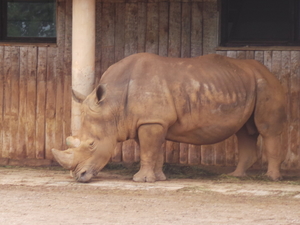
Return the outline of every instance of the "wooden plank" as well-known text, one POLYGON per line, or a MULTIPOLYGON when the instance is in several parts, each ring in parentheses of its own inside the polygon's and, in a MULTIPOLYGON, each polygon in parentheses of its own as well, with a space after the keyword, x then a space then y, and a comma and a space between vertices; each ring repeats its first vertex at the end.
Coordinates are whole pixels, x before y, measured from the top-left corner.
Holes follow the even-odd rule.
POLYGON ((188 164, 193 165, 197 165, 201 164, 201 146, 199 145, 189 145, 188 156, 188 164))
POLYGON ((254 59, 255 55, 254 57, 255 51, 246 51, 246 59, 254 59))
POLYGON ((204 165, 213 165, 215 161, 215 159, 214 146, 212 145, 202 145, 201 148, 201 164, 204 165))
POLYGON ((115 149, 114 148, 114 153, 113 153, 111 161, 114 162, 121 162, 122 160, 122 143, 118 143, 115 149))
POLYGON ((19 74, 20 54, 19 47, 11 47, 11 69, 10 73, 11 79, 11 110, 10 127, 12 138, 11 136, 10 143, 11 147, 9 152, 10 158, 16 158, 17 156, 16 154, 17 144, 15 140, 17 138, 18 128, 18 124, 19 104, 19 74))
POLYGON ((225 140, 225 150, 226 154, 225 163, 226 166, 235 166, 237 164, 238 156, 237 139, 237 138, 235 135, 225 140))
POLYGON ((137 22, 138 16, 138 4, 136 3, 126 3, 125 8, 125 48, 124 52, 125 56, 128 56, 132 54, 137 53, 137 44, 138 34, 137 35, 138 26, 137 28, 138 20, 137 22))
POLYGON ((280 74, 282 69, 281 66, 282 56, 281 51, 273 51, 272 54, 272 58, 271 67, 270 71, 279 79, 281 74, 280 74))
POLYGON ((223 55, 223 56, 227 56, 227 51, 216 51, 216 54, 223 55))
POLYGON ((254 59, 258 61, 263 64, 264 64, 264 52, 262 51, 255 51, 254 55, 254 59))
POLYGON ((237 58, 237 51, 227 51, 227 56, 233 58, 237 58))
MULTIPOLYGON (((65 75, 64 78, 64 85, 63 89, 64 91, 63 96, 64 94, 63 103, 64 116, 63 119, 63 141, 62 145, 63 149, 66 149, 67 147, 66 142, 66 138, 72 135, 71 126, 71 121, 72 101, 72 84, 71 86, 72 81, 72 77, 69 75, 65 75)), ((65 74, 72 74, 69 72, 65 72, 65 74)))
POLYGON ((64 81, 64 110, 63 131, 63 149, 66 149, 66 143, 65 141, 67 137, 71 135, 71 101, 72 103, 71 94, 71 85, 72 65, 71 67, 72 61, 72 0, 66 0, 65 17, 65 28, 64 33, 65 31, 64 46, 64 65, 63 69, 64 81))
MULTIPOLYGON (((290 169, 287 167, 289 158, 291 151, 289 140, 289 131, 290 117, 289 113, 290 109, 290 104, 289 87, 291 68, 291 52, 289 51, 282 51, 281 64, 281 69, 279 78, 282 85, 284 89, 286 97, 287 105, 286 111, 287 115, 287 125, 282 137, 284 141, 283 140, 283 145, 282 147, 283 151, 286 151, 286 159, 282 165, 283 170, 284 169, 290 169)), ((299 155, 298 156, 298 160, 300 160, 299 155)))
POLYGON ((239 59, 246 59, 246 51, 237 51, 236 54, 236 58, 239 59))
POLYGON ((36 108, 37 100, 36 102, 37 96, 36 82, 37 76, 37 47, 28 47, 27 52, 28 50, 28 62, 27 60, 28 66, 27 88, 26 95, 26 137, 27 153, 27 157, 30 158, 35 158, 36 154, 35 152, 36 146, 36 108))
POLYGON ((213 145, 214 157, 214 163, 212 164, 220 166, 225 166, 226 164, 226 146, 225 141, 224 141, 217 143, 213 145))
POLYGON ((291 52, 289 51, 282 51, 281 69, 281 73, 280 78, 281 83, 284 88, 286 95, 288 95, 289 83, 289 77, 291 70, 291 52))
POLYGON ((182 29, 181 36, 181 57, 188 58, 186 57, 191 57, 191 4, 189 3, 182 3, 181 25, 182 29))
POLYGON ((55 145, 57 149, 62 149, 64 145, 64 137, 63 133, 64 125, 64 69, 65 43, 65 39, 66 21, 65 23, 66 17, 66 8, 67 0, 59 0, 57 10, 57 16, 58 18, 56 26, 58 31, 57 37, 57 41, 58 47, 56 50, 56 56, 54 72, 54 78, 56 85, 56 97, 55 128, 55 145))
POLYGON ((62 64, 58 65, 58 61, 63 60, 61 55, 59 55, 60 50, 58 48, 57 50, 57 57, 54 64, 55 65, 54 74, 55 92, 55 120, 55 127, 54 125, 55 131, 55 147, 59 149, 63 149, 63 144, 66 140, 63 140, 63 117, 64 108, 63 104, 64 94, 63 86, 64 88, 63 79, 63 75, 62 64))
POLYGON ((102 51, 101 47, 102 43, 102 32, 101 34, 102 26, 102 4, 100 1, 96 1, 96 38, 95 43, 96 47, 95 52, 95 86, 98 84, 100 79, 102 75, 101 61, 102 59, 102 51))
POLYGON ((289 93, 290 98, 289 113, 290 117, 289 130, 289 137, 290 149, 288 163, 288 168, 290 169, 294 169, 298 167, 299 163, 299 107, 299 97, 300 89, 299 85, 300 79, 299 80, 300 68, 300 52, 298 51, 292 51, 291 54, 291 69, 289 93))
POLYGON ((17 135, 18 136, 17 153, 18 157, 21 158, 26 158, 27 150, 26 139, 27 141, 26 135, 27 125, 26 120, 27 122, 26 104, 27 86, 28 68, 28 47, 20 47, 20 68, 19 89, 19 117, 18 119, 19 123, 19 127, 17 135))
POLYGON ((4 81, 5 83, 4 74, 4 46, 0 46, 0 114, 1 112, 0 117, 0 159, 2 155, 3 142, 4 124, 3 125, 4 109, 4 81))
POLYGON ((168 2, 160 2, 159 5, 159 47, 158 54, 162 56, 168 56, 168 51, 169 27, 169 6, 168 2))
POLYGON ((169 37, 168 56, 171 57, 180 57, 181 55, 181 17, 178 15, 181 15, 181 3, 173 2, 171 3, 170 4, 169 24, 169 37))
POLYGON ((114 18, 115 12, 114 4, 106 3, 102 5, 102 10, 101 31, 101 55, 102 53, 101 60, 101 68, 100 73, 103 74, 108 68, 111 65, 115 62, 115 53, 114 55, 115 49, 114 42, 115 26, 114 28, 115 24, 114 18))
POLYGON ((264 51, 264 64, 271 72, 272 66, 272 51, 264 51))
POLYGON ((117 62, 124 58, 124 51, 125 43, 124 39, 125 35, 125 10, 124 12, 125 4, 123 3, 119 3, 121 4, 116 4, 116 10, 115 29, 115 61, 117 62))
POLYGON ((180 144, 175 142, 167 141, 166 140, 165 151, 165 162, 170 163, 179 163, 180 146, 180 144))
POLYGON ((215 48, 218 44, 218 39, 217 41, 218 33, 218 20, 217 1, 212 2, 204 1, 203 4, 203 54, 206 54, 215 53, 215 48))
POLYGON ((54 48, 48 48, 47 55, 47 75, 46 92, 47 90, 46 97, 46 132, 45 137, 46 135, 46 142, 45 155, 46 159, 53 159, 52 152, 51 154, 51 149, 55 147, 58 147, 55 141, 55 124, 56 102, 56 91, 55 74, 56 70, 55 67, 56 53, 56 49, 54 48))
POLYGON ((188 164, 189 148, 189 144, 184 143, 180 143, 179 149, 180 147, 179 158, 179 163, 182 164, 188 164))
POLYGON ((13 47, 5 47, 4 52, 4 77, 5 81, 4 82, 4 100, 3 121, 3 143, 2 154, 2 158, 9 158, 9 153, 11 149, 11 144, 10 146, 12 136, 10 128, 10 124, 11 116, 10 118, 11 112, 11 92, 12 94, 11 85, 11 77, 10 73, 11 69, 11 48, 13 47))
POLYGON ((158 35, 159 31, 158 22, 158 4, 156 3, 147 3, 147 18, 146 29, 147 27, 146 34, 146 52, 157 54, 158 54, 158 35))
POLYGON ((203 54, 203 7, 203 3, 201 2, 194 2, 190 4, 192 4, 191 14, 191 55, 192 57, 199 56, 203 54))
MULTIPOLYGON (((137 52, 145 52, 146 50, 146 35, 148 27, 147 26, 147 18, 148 14, 147 9, 148 4, 145 2, 138 2, 138 25, 137 23, 138 28, 137 33, 138 37, 137 44, 137 52)), ((150 19, 151 21, 151 18, 150 19)))
POLYGON ((37 74, 37 99, 36 104, 37 102, 36 109, 36 147, 35 154, 37 159, 44 159, 45 155, 45 115, 46 91, 46 87, 47 65, 47 48, 45 47, 39 47, 38 50, 37 74))

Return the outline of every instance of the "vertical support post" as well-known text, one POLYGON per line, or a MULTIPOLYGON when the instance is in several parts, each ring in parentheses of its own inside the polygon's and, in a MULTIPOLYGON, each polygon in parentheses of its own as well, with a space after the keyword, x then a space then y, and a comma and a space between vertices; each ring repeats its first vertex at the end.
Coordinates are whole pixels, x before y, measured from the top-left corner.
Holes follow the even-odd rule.
MULTIPOLYGON (((72 88, 73 92, 79 94, 77 95, 86 96, 91 93, 94 87, 95 77, 95 38, 96 4, 95 0, 73 0, 73 9, 72 32, 72 88)), ((74 98, 72 98, 72 115, 71 124, 72 134, 75 135, 77 134, 81 126, 80 109, 80 103, 76 102, 74 98)))

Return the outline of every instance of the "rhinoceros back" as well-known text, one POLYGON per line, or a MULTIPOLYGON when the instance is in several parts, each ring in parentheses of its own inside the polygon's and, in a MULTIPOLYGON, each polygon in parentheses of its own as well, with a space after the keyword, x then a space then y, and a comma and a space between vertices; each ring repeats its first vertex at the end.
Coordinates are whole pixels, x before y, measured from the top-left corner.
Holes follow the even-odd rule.
POLYGON ((162 125, 168 129, 167 139, 171 140, 191 143, 196 144, 208 144, 223 140, 236 132, 250 117, 254 110, 257 93, 256 91, 257 79, 253 65, 250 61, 233 59, 217 55, 210 55, 191 58, 168 58, 146 53, 132 55, 112 66, 106 73, 100 81, 115 86, 116 90, 122 90, 122 94, 118 91, 119 95, 123 97, 120 101, 124 106, 123 111, 126 116, 125 120, 130 124, 130 129, 137 129, 140 125, 153 123, 162 125))

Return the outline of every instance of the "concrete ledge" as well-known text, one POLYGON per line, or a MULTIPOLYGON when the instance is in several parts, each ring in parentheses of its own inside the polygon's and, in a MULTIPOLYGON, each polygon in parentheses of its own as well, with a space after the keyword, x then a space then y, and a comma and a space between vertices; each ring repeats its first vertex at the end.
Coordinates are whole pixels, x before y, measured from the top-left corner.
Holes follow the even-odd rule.
POLYGON ((21 166, 38 167, 52 166, 56 166, 60 165, 55 161, 46 159, 20 159, 20 160, 4 158, 0 158, 0 166, 21 166))

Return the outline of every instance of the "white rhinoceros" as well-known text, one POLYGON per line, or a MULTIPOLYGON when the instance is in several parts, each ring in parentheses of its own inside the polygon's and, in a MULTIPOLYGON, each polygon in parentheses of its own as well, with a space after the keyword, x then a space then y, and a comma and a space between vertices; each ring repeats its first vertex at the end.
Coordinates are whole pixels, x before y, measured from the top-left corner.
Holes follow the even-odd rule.
POLYGON ((77 181, 87 182, 107 164, 113 153, 117 143, 130 139, 136 139, 140 146, 141 166, 139 172, 134 175, 133 181, 152 182, 166 179, 162 169, 164 159, 161 147, 165 140, 187 143, 197 145, 213 144, 224 140, 234 134, 238 137, 239 161, 236 169, 231 175, 238 176, 244 176, 247 169, 257 160, 256 151, 256 144, 258 135, 262 135, 268 161, 268 167, 267 176, 274 180, 281 179, 280 167, 285 155, 281 143, 281 135, 286 124, 285 95, 282 87, 274 75, 270 73, 266 67, 254 60, 244 60, 234 59, 214 54, 192 58, 169 58, 146 53, 141 53, 127 57, 113 65, 104 73, 97 88, 84 100, 81 107, 82 113, 82 126, 78 136, 66 138, 69 149, 63 151, 52 149, 55 158, 64 168, 72 170, 77 181))

